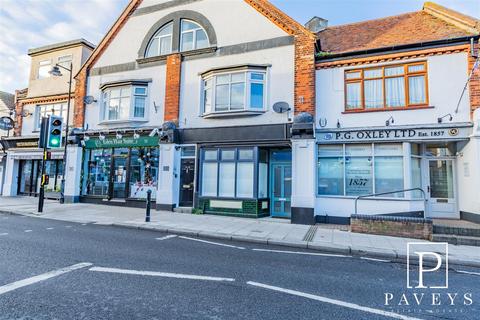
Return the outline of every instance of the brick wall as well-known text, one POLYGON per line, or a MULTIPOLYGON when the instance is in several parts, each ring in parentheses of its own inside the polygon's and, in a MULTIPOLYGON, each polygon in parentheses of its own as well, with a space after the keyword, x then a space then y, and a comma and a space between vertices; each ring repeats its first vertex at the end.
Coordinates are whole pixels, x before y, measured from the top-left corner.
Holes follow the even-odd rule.
POLYGON ((164 109, 164 121, 172 121, 178 123, 180 102, 181 71, 181 54, 172 54, 167 57, 166 76, 165 100, 164 109))
POLYGON ((23 103, 16 101, 15 108, 15 113, 16 115, 14 120, 15 120, 14 136, 21 136, 23 120, 23 117, 21 116, 23 111, 23 103))
POLYGON ((84 98, 86 94, 86 89, 87 73, 86 69, 82 69, 80 73, 77 75, 75 83, 75 95, 73 113, 73 128, 82 128, 84 124, 85 110, 84 98))
MULTIPOLYGON (((480 63, 474 72, 471 77, 469 85, 470 95, 470 101, 471 111, 473 115, 473 111, 480 107, 480 63)), ((468 65, 468 72, 470 72, 474 65, 476 58, 469 56, 468 65)), ((480 46, 478 42, 474 45, 475 50, 474 50, 477 55, 480 54, 480 46)))
POLYGON ((416 218, 394 217, 369 216, 353 215, 351 218, 351 230, 352 232, 382 235, 402 237, 420 239, 431 240, 433 229, 433 225, 431 220, 416 218))
POLYGON ((303 112, 307 112, 315 116, 315 44, 310 37, 303 35, 297 35, 295 39, 295 85, 294 96, 295 102, 294 106, 296 114, 303 112))

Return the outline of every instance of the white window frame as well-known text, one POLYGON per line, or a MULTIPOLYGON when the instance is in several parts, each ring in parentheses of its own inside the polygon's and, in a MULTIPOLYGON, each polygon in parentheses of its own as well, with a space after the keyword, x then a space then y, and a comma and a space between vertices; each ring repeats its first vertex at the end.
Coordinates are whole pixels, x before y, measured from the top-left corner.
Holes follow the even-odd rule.
POLYGON ((155 34, 149 41, 147 48, 145 52, 145 57, 148 58, 158 56, 166 55, 172 53, 173 45, 173 41, 174 41, 173 37, 174 29, 173 31, 174 26, 173 22, 170 22, 166 24, 155 33, 155 34), (162 53, 160 52, 161 48, 161 39, 166 38, 170 36, 170 48, 167 53, 162 53), (154 39, 158 39, 158 49, 156 54, 154 55, 147 56, 149 55, 147 55, 154 39), (163 30, 171 26, 172 28, 172 32, 168 34, 159 36, 158 34, 163 30))
POLYGON ((45 117, 54 114, 52 115, 57 115, 66 118, 67 110, 67 102, 60 102, 62 103, 44 104, 40 104, 35 106, 35 119, 34 130, 36 131, 40 130, 41 124, 41 118, 45 116, 45 117), (54 109, 55 106, 61 106, 60 109, 60 114, 56 114, 58 113, 54 112, 58 110, 54 109))
MULTIPOLYGON (((137 121, 148 121, 149 105, 149 89, 148 85, 144 85, 134 84, 136 85, 118 86, 110 87, 106 88, 102 91, 101 112, 101 116, 102 122, 114 122, 137 121), (128 106, 128 118, 109 119, 109 110, 110 94, 112 90, 116 90, 118 89, 127 89, 129 101, 128 106), (135 106, 134 102, 136 97, 145 97, 144 113, 143 117, 134 117, 135 110, 135 106), (136 88, 145 88, 145 94, 141 94, 135 93, 136 88)), ((118 98, 127 98, 126 94, 125 96, 121 96, 118 98)))
POLYGON ((64 66, 62 67, 70 68, 70 64, 71 64, 73 60, 73 56, 72 54, 68 54, 68 55, 59 56, 57 59, 57 64, 64 66), (61 61, 61 59, 66 59, 65 61, 61 61), (68 63, 66 66, 65 63, 68 63))
POLYGON ((52 63, 52 61, 50 60, 43 60, 39 62, 37 75, 37 79, 45 79, 50 77, 52 75, 48 74, 48 76, 42 77, 40 75, 40 70, 43 66, 47 66, 51 67, 48 69, 51 69, 52 63))
POLYGON ((212 73, 206 76, 201 79, 201 106, 202 104, 201 113, 202 115, 215 114, 245 112, 266 112, 268 89, 268 83, 267 70, 245 69, 243 70, 232 70, 212 73), (232 74, 244 73, 244 109, 231 109, 231 87, 232 83, 240 83, 238 82, 232 82, 231 80, 232 74), (216 110, 216 99, 217 77, 226 75, 230 75, 229 88, 229 101, 228 110, 216 110), (251 107, 251 83, 258 83, 263 84, 263 107, 261 108, 251 107), (210 111, 206 111, 205 98, 205 92, 207 89, 211 89, 210 95, 211 107, 210 111), (251 74, 263 74, 263 80, 251 80, 251 74), (206 82, 211 80, 211 87, 206 88, 206 82))
POLYGON ((197 36, 197 31, 202 30, 205 34, 207 39, 208 45, 204 48, 209 48, 210 40, 207 33, 205 29, 196 22, 188 19, 181 19, 180 24, 180 52, 187 51, 195 50, 199 49, 197 46, 197 39, 196 34, 197 36), (188 34, 186 33, 193 33, 192 41, 193 43, 193 48, 188 50, 184 50, 183 45, 183 40, 184 34, 188 34), (182 31, 182 25, 184 21, 191 23, 197 26, 198 27, 194 29, 190 29, 186 31, 182 31))

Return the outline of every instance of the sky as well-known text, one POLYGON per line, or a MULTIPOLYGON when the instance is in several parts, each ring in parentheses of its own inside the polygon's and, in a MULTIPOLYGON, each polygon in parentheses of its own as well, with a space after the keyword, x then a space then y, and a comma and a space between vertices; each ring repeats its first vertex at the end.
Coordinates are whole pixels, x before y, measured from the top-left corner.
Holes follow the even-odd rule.
MULTIPOLYGON (((28 77, 30 69, 30 59, 27 53, 28 49, 79 38, 84 38, 96 45, 108 30, 130 0, 0 0, 0 90, 14 93, 15 89, 21 89, 28 86, 28 77)), ((329 20, 329 25, 337 25, 388 16, 420 10, 424 1, 420 0, 271 0, 271 2, 299 22, 303 24, 315 15, 329 20)), ((480 0, 434 0, 437 3, 471 16, 480 17, 480 0)), ((230 0, 207 0, 211 1, 232 1, 230 0)))

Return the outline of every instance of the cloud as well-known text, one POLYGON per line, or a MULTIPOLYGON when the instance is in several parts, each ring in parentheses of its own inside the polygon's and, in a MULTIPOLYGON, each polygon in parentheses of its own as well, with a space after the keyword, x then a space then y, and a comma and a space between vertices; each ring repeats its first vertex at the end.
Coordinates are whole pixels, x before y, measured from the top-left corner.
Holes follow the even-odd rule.
POLYGON ((83 38, 95 44, 99 42, 127 4, 129 0, 0 0, 0 90, 14 93, 15 89, 27 88, 30 69, 30 58, 27 54, 28 49, 79 38, 83 38))

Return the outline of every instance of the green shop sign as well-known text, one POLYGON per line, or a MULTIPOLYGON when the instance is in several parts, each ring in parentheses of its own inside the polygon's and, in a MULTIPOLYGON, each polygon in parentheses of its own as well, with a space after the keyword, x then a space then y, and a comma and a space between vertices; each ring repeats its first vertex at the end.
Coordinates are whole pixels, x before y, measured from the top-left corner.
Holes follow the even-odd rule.
POLYGON ((159 137, 152 137, 147 136, 143 137, 136 139, 132 137, 122 137, 120 140, 115 137, 106 137, 105 139, 101 140, 97 138, 92 138, 85 142, 85 148, 89 149, 104 148, 110 148, 133 147, 153 147, 159 145, 159 137))

